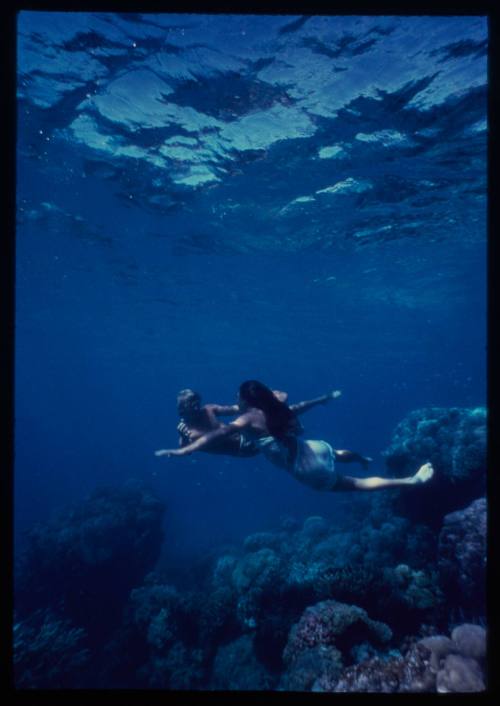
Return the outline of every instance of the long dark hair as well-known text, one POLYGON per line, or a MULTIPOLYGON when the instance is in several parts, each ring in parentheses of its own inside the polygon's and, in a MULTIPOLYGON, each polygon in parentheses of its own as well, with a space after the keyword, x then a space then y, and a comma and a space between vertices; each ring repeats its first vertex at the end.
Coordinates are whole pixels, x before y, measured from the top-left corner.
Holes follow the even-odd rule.
POLYGON ((241 398, 248 406, 257 408, 263 411, 266 419, 267 426, 271 435, 281 439, 288 435, 299 433, 300 429, 296 415, 290 409, 286 403, 280 401, 268 387, 259 381, 253 380, 243 382, 240 386, 239 393, 241 398))

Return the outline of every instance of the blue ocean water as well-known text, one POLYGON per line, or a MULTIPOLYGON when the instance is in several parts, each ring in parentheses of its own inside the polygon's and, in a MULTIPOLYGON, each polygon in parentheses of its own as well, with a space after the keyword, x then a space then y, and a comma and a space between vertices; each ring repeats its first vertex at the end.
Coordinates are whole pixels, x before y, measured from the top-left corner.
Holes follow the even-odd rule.
POLYGON ((372 502, 365 494, 319 494, 259 457, 245 459, 195 454, 185 458, 156 458, 154 450, 177 445, 175 396, 182 387, 198 390, 206 402, 234 403, 240 382, 252 378, 288 392, 292 403, 339 388, 343 396, 304 415, 305 435, 374 457, 371 472, 387 476, 383 454, 398 423, 411 411, 427 407, 477 408, 486 404, 486 160, 487 24, 486 17, 185 15, 27 12, 18 15, 18 88, 15 387, 15 513, 17 546, 35 522, 47 522, 100 486, 119 486, 130 478, 145 482, 166 505, 161 565, 187 565, 223 544, 240 544, 249 534, 275 528, 288 516, 301 523, 312 514, 349 523, 372 502))

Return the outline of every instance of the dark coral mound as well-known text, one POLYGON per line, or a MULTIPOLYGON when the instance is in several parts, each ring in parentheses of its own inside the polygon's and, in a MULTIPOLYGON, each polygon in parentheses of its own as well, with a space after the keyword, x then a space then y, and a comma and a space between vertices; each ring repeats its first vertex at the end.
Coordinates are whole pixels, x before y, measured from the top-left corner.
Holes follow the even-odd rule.
POLYGON ((48 611, 36 611, 26 620, 14 623, 13 634, 14 677, 17 688, 25 689, 64 688, 85 687, 88 676, 89 651, 86 646, 86 635, 84 630, 76 627, 66 620, 60 620, 48 611))
POLYGON ((384 454, 389 471, 398 477, 411 475, 424 463, 430 460, 435 470, 435 476, 430 483, 417 489, 400 490, 393 495, 393 505, 397 513, 414 520, 427 522, 435 527, 439 526, 445 514, 460 509, 485 493, 486 476, 487 421, 485 408, 479 407, 474 409, 454 408, 428 408, 412 411, 394 430, 391 444, 384 454))
POLYGON ((254 637, 250 634, 246 634, 227 644, 223 644, 218 650, 214 660, 212 678, 208 688, 215 690, 236 690, 240 691, 269 690, 275 688, 275 679, 258 659, 255 652, 254 637))
POLYGON ((439 536, 438 561, 441 585, 453 606, 460 607, 469 606, 477 616, 485 613, 486 575, 487 506, 485 498, 480 498, 472 503, 465 509, 448 514, 444 519, 443 525, 439 536))
POLYGON ((120 622, 122 609, 132 588, 140 585, 145 575, 157 561, 163 539, 162 522, 164 505, 148 491, 134 483, 130 483, 121 488, 106 488, 97 490, 84 502, 52 523, 35 527, 29 535, 26 548, 19 562, 16 578, 16 608, 21 617, 37 609, 50 608, 58 615, 86 629, 90 637, 105 634, 107 630, 120 622))

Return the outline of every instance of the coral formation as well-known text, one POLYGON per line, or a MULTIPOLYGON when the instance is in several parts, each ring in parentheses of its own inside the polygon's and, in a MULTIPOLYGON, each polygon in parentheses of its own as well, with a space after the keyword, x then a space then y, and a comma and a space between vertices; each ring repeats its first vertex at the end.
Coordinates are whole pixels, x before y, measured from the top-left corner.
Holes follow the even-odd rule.
POLYGON ((419 499, 415 498, 415 488, 410 494, 403 489, 392 495, 392 503, 398 513, 417 521, 425 521, 437 527, 444 515, 460 508, 485 493, 486 475, 486 408, 479 407, 474 409, 454 408, 426 408, 413 411, 399 423, 393 434, 391 444, 384 454, 389 470, 399 477, 413 474, 421 464, 430 461, 435 469, 435 476, 431 484, 418 488, 419 499))
POLYGON ((16 580, 16 607, 20 614, 26 614, 36 609, 49 607, 62 616, 85 628, 91 637, 99 635, 120 622, 122 609, 127 599, 130 589, 140 584, 147 571, 153 567, 158 558, 163 538, 162 521, 165 506, 146 489, 130 482, 120 489, 98 489, 81 505, 52 523, 35 527, 30 534, 28 544, 19 564, 16 580))
POLYGON ((66 688, 84 686, 88 675, 86 670, 89 660, 89 651, 86 645, 86 635, 84 630, 76 627, 68 621, 62 621, 48 611, 35 611, 28 620, 15 622, 13 629, 13 663, 16 688, 42 689, 49 688, 66 688))
POLYGON ((485 498, 480 498, 464 509, 451 513, 445 517, 439 537, 438 550, 438 563, 441 585, 449 600, 453 605, 470 606, 477 617, 485 613, 486 551, 487 510, 485 498))
POLYGON ((342 653, 347 652, 355 645, 366 640, 380 645, 391 640, 392 633, 389 627, 384 623, 372 620, 362 608, 332 600, 327 600, 307 608, 297 624, 292 627, 283 655, 284 662, 289 664, 295 661, 304 650, 318 646, 331 646, 338 647, 342 653))
POLYGON ((473 659, 460 655, 450 654, 446 658, 442 667, 437 674, 436 683, 436 690, 440 693, 447 693, 451 692, 455 693, 478 692, 485 690, 484 675, 478 663, 473 659))
POLYGON ((220 647, 217 651, 213 666, 212 677, 209 688, 216 690, 268 690, 274 688, 275 680, 269 672, 257 659, 254 649, 254 638, 250 635, 246 634, 227 644, 220 647))
POLYGON ((342 669, 343 664, 341 652, 333 645, 320 645, 305 649, 289 664, 287 669, 282 676, 278 688, 283 691, 311 691, 320 683, 331 683, 336 681, 342 669))
MULTIPOLYGON (((319 682, 316 687, 323 691, 344 692, 382 692, 386 693, 405 692, 451 692, 456 693, 485 691, 485 672, 483 663, 465 654, 469 648, 467 638, 461 645, 446 635, 436 635, 414 641, 404 655, 383 659, 376 657, 345 668, 336 682, 319 682)), ((456 628, 459 635, 470 636, 470 644, 479 645, 481 641, 481 627, 473 625, 461 625, 456 628)))
POLYGON ((453 630, 451 636, 453 642, 458 652, 465 657, 469 657, 478 660, 482 660, 486 658, 487 642, 486 630, 480 625, 466 623, 456 626, 453 630))

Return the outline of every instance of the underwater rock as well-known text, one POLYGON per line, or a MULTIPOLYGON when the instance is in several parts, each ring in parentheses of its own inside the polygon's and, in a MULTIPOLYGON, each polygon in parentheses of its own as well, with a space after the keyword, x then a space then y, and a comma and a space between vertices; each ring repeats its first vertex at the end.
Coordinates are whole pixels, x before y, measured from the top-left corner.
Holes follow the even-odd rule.
POLYGON ((356 644, 366 641, 377 644, 388 642, 392 636, 392 632, 386 624, 370 619, 364 610, 356 606, 343 603, 333 600, 326 600, 307 608, 300 619, 291 629, 283 655, 283 659, 286 664, 292 664, 303 651, 320 645, 337 647, 344 656, 356 644))
POLYGON ((448 637, 444 635, 432 635, 421 639, 418 643, 430 651, 431 655, 429 664, 431 669, 434 673, 438 673, 440 666, 442 658, 443 659, 449 654, 457 650, 453 641, 448 637))
MULTIPOLYGON (((318 682, 317 690, 339 692, 427 693, 446 692, 475 692, 485 690, 485 677, 480 663, 459 651, 457 642, 445 635, 433 635, 421 639, 415 642, 413 637, 409 647, 402 656, 386 658, 375 657, 345 668, 336 681, 318 682)), ((461 625, 454 629, 465 636, 469 628, 475 628, 479 626, 461 625)), ((476 631, 473 639, 478 638, 478 646, 481 641, 480 633, 476 631)))
POLYGON ((240 627, 237 617, 237 595, 231 586, 221 586, 204 596, 204 600, 199 602, 199 639, 202 646, 208 648, 215 649, 217 645, 236 637, 240 631, 240 627))
POLYGON ((374 657, 346 668, 342 673, 336 684, 323 684, 323 690, 339 693, 353 693, 357 692, 368 693, 411 693, 434 692, 436 678, 430 667, 430 651, 418 643, 411 645, 404 656, 395 656, 387 658, 374 657))
POLYGON ((268 690, 273 688, 275 680, 258 660, 254 650, 253 637, 249 635, 244 635, 228 644, 219 647, 214 660, 211 680, 209 688, 215 690, 268 690))
POLYGON ((385 575, 379 570, 372 566, 357 563, 345 565, 340 567, 322 566, 314 585, 314 590, 320 601, 329 598, 346 603, 352 603, 356 600, 356 604, 367 609, 366 606, 375 607, 382 592, 386 589, 385 575))
POLYGON ((486 408, 479 407, 474 409, 456 408, 426 408, 413 411, 397 425, 394 431, 391 444, 384 454, 389 471, 398 477, 412 475, 424 462, 431 461, 436 474, 429 484, 416 488, 398 490, 391 494, 392 504, 397 513, 418 521, 426 522, 434 526, 439 526, 442 516, 458 509, 485 493, 487 427, 486 408))
POLYGON ((331 645, 317 645, 316 647, 308 648, 301 652, 290 664, 282 676, 277 689, 283 691, 301 691, 322 690, 321 685, 335 683, 343 667, 341 651, 331 645))
POLYGON ((129 603, 128 607, 132 622, 142 631, 148 632, 151 624, 160 614, 166 615, 167 613, 171 614, 176 610, 180 600, 180 595, 175 587, 167 584, 154 583, 154 584, 149 583, 131 591, 129 603))
POLYGON ((481 660, 486 657, 487 645, 487 636, 485 628, 479 625, 465 623, 455 627, 452 632, 452 641, 455 646, 457 651, 465 657, 470 657, 477 660, 481 660))
POLYGON ((223 555, 217 559, 212 574, 212 583, 214 587, 224 586, 231 583, 231 578, 238 562, 237 557, 230 555, 223 555))
POLYGON ((263 587, 267 584, 273 581, 278 571, 279 561, 278 555, 272 550, 268 548, 264 548, 255 552, 251 552, 239 560, 232 574, 232 582, 239 593, 255 587, 263 587))
POLYGON ((273 588, 277 583, 279 575, 280 563, 278 554, 269 548, 263 548, 258 551, 249 553, 239 560, 232 574, 231 584, 239 595, 237 606, 238 617, 244 627, 253 628, 257 627, 257 618, 261 601, 265 593, 273 588))
POLYGON ((480 498, 464 509, 451 513, 445 517, 439 537, 438 552, 438 564, 442 588, 451 604, 464 608, 468 606, 472 606, 477 617, 485 614, 486 568, 487 552, 486 554, 487 507, 485 498, 480 498))
POLYGON ((347 668, 336 683, 321 681, 317 682, 315 690, 340 693, 393 693, 398 691, 400 680, 400 674, 403 663, 403 659, 394 659, 387 662, 379 658, 373 658, 347 668))
POLYGON ((175 641, 167 651, 152 655, 149 661, 140 671, 140 680, 150 688, 163 689, 183 690, 200 689, 205 685, 207 677, 207 671, 206 656, 202 650, 186 646, 182 641, 175 641))
POLYGON ((450 654, 446 658, 442 669, 438 672, 436 682, 436 690, 440 693, 450 693, 480 692, 485 690, 485 684, 481 668, 475 660, 461 655, 450 654))
POLYGON ((88 680, 87 666, 89 662, 90 653, 86 646, 86 634, 84 630, 76 627, 68 620, 60 620, 49 611, 36 611, 28 620, 16 622, 13 627, 13 666, 15 686, 19 689, 44 689, 85 687, 88 680))
POLYGON ((293 517, 289 516, 283 516, 280 520, 280 525, 281 529, 287 533, 293 533, 299 529, 300 525, 297 519, 293 517))
POLYGON ((261 550, 259 549, 268 548, 274 550, 279 550, 281 544, 286 538, 285 534, 270 532, 260 532, 248 535, 244 541, 243 547, 245 552, 255 552, 261 550))
POLYGON ((308 561, 312 560, 327 565, 343 566, 351 563, 360 557, 361 548, 359 542, 361 541, 361 537, 359 533, 356 535, 350 532, 336 532, 318 537, 309 550, 304 552, 304 558, 308 561))
POLYGON ((328 534, 329 530, 329 524, 323 517, 319 516, 310 516, 304 521, 302 529, 302 534, 306 536, 316 540, 328 534))
POLYGON ((163 538, 162 523, 164 505, 146 489, 134 483, 129 483, 121 488, 106 488, 97 490, 83 503, 54 522, 36 527, 30 532, 26 549, 21 557, 16 578, 16 607, 22 615, 41 607, 48 607, 86 629, 89 635, 101 635, 119 623, 122 610, 132 587, 140 585, 145 575, 157 562, 163 538))
POLYGON ((393 570, 393 574, 397 583, 404 604, 410 609, 420 611, 426 611, 434 608, 440 605, 444 602, 444 597, 438 585, 438 581, 437 572, 428 572, 421 570, 416 570, 411 568, 406 564, 400 564, 393 570))
MULTIPOLYGON (((191 591, 180 591, 172 585, 149 582, 145 585, 132 591, 127 609, 128 619, 135 629, 135 641, 142 652, 141 666, 137 671, 138 683, 154 688, 187 689, 200 687, 207 679, 209 655, 213 649, 211 642, 220 637, 220 613, 214 614, 214 603, 206 600, 203 593, 191 591)), ((223 601, 224 597, 218 596, 219 601, 223 601)), ((217 610, 222 607, 217 603, 217 610)))

